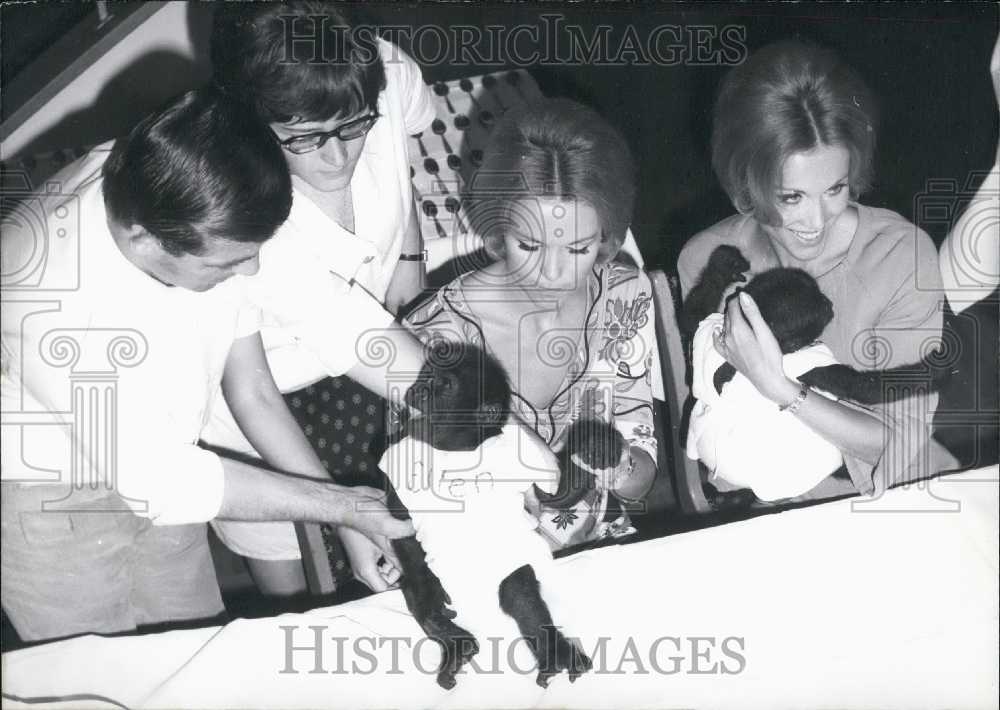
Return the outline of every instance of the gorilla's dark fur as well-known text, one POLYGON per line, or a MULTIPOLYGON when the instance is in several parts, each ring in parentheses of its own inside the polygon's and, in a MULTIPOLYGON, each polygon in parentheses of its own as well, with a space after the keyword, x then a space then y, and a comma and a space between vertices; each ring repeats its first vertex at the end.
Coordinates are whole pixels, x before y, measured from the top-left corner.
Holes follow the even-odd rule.
MULTIPOLYGON (((431 350, 416 383, 407 392, 405 402, 423 414, 406 422, 400 434, 421 440, 437 449, 447 451, 468 451, 476 449, 488 439, 500 434, 509 417, 511 392, 504 369, 494 358, 475 346, 458 343, 442 343, 440 348, 431 350)), ((408 607, 426 634, 441 643, 443 654, 437 680, 442 687, 451 688, 456 684, 456 673, 480 650, 475 637, 452 621, 457 614, 447 607, 451 600, 441 582, 426 564, 425 552, 414 536, 392 543, 404 570, 400 583, 408 607)), ((545 688, 551 678, 563 670, 568 670, 572 681, 591 668, 591 660, 564 636, 554 623, 532 566, 525 564, 507 576, 497 590, 501 609, 514 619, 539 663, 538 683, 545 688)), ((556 498, 564 501, 579 500, 578 487, 585 491, 586 481, 564 469, 556 498)), ((410 518, 409 513, 386 479, 390 508, 397 517, 410 518)), ((591 457, 583 451, 582 459, 590 465, 591 457)))
MULTIPOLYGON (((757 275, 737 291, 744 290, 751 295, 778 342, 783 354, 794 352, 818 340, 834 315, 831 302, 820 290, 814 278, 802 270, 793 268, 774 268, 757 275)), ((866 404, 882 403, 912 394, 917 383, 923 389, 937 390, 950 376, 950 370, 936 365, 933 354, 920 363, 882 370, 861 371, 839 364, 815 368, 799 376, 799 381, 840 398, 866 404), (893 387, 897 383, 908 383, 909 387, 893 387)), ((681 316, 681 329, 690 340, 702 319, 717 310, 723 293, 733 282, 746 282, 745 273, 751 266, 736 247, 721 245, 714 250, 698 281, 685 300, 681 316)), ((735 368, 727 362, 712 377, 718 392, 735 375, 735 368)))

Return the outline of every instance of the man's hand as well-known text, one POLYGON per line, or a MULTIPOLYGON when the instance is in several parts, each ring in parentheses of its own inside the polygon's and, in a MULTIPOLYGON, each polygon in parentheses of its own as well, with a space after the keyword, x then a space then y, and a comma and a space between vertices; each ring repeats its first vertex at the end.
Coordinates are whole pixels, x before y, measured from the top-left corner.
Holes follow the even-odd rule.
POLYGON ((410 536, 416 534, 411 521, 395 519, 389 512, 385 504, 385 495, 381 491, 365 486, 332 486, 340 510, 337 519, 329 520, 332 524, 350 526, 374 541, 382 537, 393 539, 410 536))
POLYGON ((336 530, 347 553, 354 576, 376 593, 388 590, 396 586, 401 575, 400 566, 388 538, 378 535, 378 545, 363 534, 349 527, 341 527, 336 530))

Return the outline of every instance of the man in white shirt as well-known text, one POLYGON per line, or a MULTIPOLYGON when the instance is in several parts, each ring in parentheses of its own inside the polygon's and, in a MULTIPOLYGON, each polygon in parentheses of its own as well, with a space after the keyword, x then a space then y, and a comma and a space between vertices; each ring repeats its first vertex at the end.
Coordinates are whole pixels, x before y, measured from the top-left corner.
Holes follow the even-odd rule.
POLYGON ((81 161, 73 192, 32 198, 14 217, 38 216, 4 224, 2 586, 3 607, 23 640, 37 640, 82 633, 128 631, 145 624, 213 617, 223 610, 202 523, 213 518, 254 521, 301 520, 351 526, 376 540, 412 534, 412 526, 392 519, 371 489, 346 489, 323 480, 325 471, 284 404, 267 368, 258 328, 258 313, 247 301, 245 278, 257 272, 259 248, 288 216, 292 189, 282 153, 268 129, 210 89, 190 92, 144 121, 115 145, 99 176, 93 173, 99 157, 81 161), (220 384, 243 431, 269 465, 293 476, 221 457, 196 445, 220 384))

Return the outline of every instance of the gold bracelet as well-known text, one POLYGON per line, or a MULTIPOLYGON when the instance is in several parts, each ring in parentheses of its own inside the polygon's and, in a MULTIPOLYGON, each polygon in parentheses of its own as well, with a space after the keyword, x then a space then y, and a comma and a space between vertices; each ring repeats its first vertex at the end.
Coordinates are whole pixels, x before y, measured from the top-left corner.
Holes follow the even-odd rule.
POLYGON ((809 388, 803 384, 798 394, 790 401, 783 405, 779 405, 779 411, 787 411, 793 414, 797 413, 802 404, 806 399, 809 392, 809 388))

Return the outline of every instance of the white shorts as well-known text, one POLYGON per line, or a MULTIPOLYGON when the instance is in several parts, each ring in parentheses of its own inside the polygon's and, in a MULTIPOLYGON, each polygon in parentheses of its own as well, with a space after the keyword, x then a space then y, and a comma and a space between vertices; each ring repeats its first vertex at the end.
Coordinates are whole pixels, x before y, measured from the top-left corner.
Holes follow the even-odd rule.
POLYGON ((247 522, 223 520, 212 520, 211 525, 222 542, 234 553, 250 558, 264 560, 301 560, 301 553, 293 522, 247 522))
MULTIPOLYGON (((260 522, 224 521, 212 520, 211 524, 220 540, 233 552, 242 556, 262 560, 293 560, 302 559, 293 522, 260 522)), ((220 391, 213 403, 211 417, 202 434, 203 440, 215 446, 253 457, 260 458, 240 429, 220 391)))

